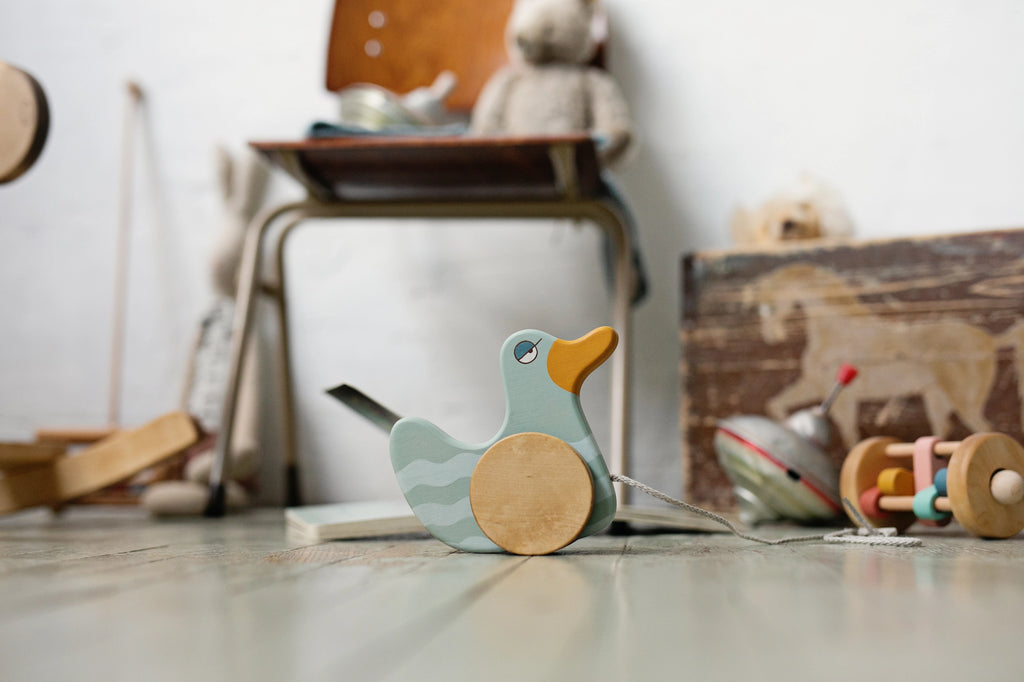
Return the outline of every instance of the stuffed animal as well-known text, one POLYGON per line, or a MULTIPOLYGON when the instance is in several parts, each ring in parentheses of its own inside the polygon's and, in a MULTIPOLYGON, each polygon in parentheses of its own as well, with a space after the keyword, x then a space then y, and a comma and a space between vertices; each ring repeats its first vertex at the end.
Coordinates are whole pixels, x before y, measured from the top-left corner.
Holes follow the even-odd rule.
MULTIPOLYGON (((217 300, 203 319, 191 363, 186 392, 186 408, 207 432, 216 433, 220 428, 223 400, 227 386, 234 305, 241 254, 247 227, 262 203, 269 178, 269 169, 251 152, 241 159, 233 159, 225 150, 217 148, 218 178, 224 204, 224 225, 215 245, 211 261, 211 277, 217 300)), ((258 464, 258 372, 256 338, 252 335, 243 364, 236 410, 230 464, 231 479, 225 486, 228 507, 237 508, 247 505, 247 493, 239 482, 252 479, 258 464)), ((160 515, 197 515, 202 513, 207 502, 208 482, 214 456, 211 439, 206 439, 206 448, 196 448, 184 468, 184 480, 161 481, 151 485, 142 493, 141 502, 152 513, 160 515)))
POLYGON ((852 221, 836 190, 813 178, 805 176, 792 186, 777 193, 755 210, 750 210, 740 207, 734 212, 732 220, 732 232, 735 243, 742 245, 764 246, 784 241, 850 237, 853 231, 852 221))
POLYGON ((472 113, 470 132, 477 135, 537 135, 587 132, 596 137, 601 164, 608 165, 620 160, 632 141, 632 124, 627 104, 617 84, 606 71, 589 65, 604 37, 604 17, 595 0, 516 0, 506 28, 506 41, 512 62, 492 75, 482 91, 472 113))

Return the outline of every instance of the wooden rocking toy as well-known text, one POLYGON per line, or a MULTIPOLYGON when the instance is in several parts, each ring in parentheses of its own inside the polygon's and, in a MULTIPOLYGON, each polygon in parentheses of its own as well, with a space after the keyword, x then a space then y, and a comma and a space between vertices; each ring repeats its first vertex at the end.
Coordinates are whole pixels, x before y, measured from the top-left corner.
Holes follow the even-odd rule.
POLYGON ((200 434, 191 417, 181 412, 171 412, 133 430, 118 431, 75 454, 65 455, 65 445, 58 443, 0 444, 0 514, 37 506, 59 506, 128 478, 182 451, 198 441, 200 434))

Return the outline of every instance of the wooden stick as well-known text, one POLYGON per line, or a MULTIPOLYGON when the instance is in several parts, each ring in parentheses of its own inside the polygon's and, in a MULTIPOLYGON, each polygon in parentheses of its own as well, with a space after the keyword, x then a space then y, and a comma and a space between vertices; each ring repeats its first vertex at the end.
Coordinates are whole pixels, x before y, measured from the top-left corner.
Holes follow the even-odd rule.
MULTIPOLYGON (((879 498, 878 504, 878 508, 885 511, 896 512, 912 512, 914 496, 888 496, 884 495, 879 498)), ((952 510, 948 497, 938 497, 935 501, 934 506, 937 511, 944 512, 951 512, 952 510)))
MULTIPOLYGON (((890 457, 913 457, 914 443, 895 443, 885 447, 885 454, 890 457)), ((937 456, 948 456, 952 455, 962 442, 959 441, 941 441, 935 445, 934 451, 937 456)))
POLYGON ((128 96, 122 130, 122 157, 119 189, 118 230, 118 239, 116 261, 116 278, 114 292, 114 316, 109 403, 108 408, 108 424, 114 425, 120 424, 121 378, 125 326, 128 266, 130 247, 130 227, 134 150, 134 124, 136 107, 142 96, 141 88, 130 80, 126 85, 128 96))

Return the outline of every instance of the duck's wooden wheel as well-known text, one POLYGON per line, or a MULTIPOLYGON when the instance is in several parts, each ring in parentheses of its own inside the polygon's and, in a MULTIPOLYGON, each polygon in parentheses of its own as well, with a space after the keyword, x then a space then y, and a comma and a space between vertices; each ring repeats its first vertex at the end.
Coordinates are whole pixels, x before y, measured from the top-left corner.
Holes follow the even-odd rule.
POLYGON ((996 433, 983 433, 973 435, 964 440, 951 459, 947 471, 948 494, 954 517, 968 531, 977 536, 995 538, 1011 537, 1024 529, 1024 503, 1019 490, 1021 477, 1024 473, 1024 447, 1008 435, 996 433), (1016 479, 1017 486, 1010 485, 1008 495, 997 482, 1006 479, 1016 479))
POLYGON ((897 461, 885 452, 888 446, 898 442, 894 437, 873 437, 861 442, 854 447, 844 461, 840 474, 840 497, 849 501, 858 512, 874 526, 894 527, 901 531, 913 524, 916 519, 913 513, 908 512, 868 513, 861 504, 861 495, 876 487, 879 475, 883 470, 895 466, 897 461))
POLYGON ((566 546, 578 537, 590 515, 594 498, 593 485, 588 468, 577 452, 565 441, 543 433, 520 433, 502 439, 486 451, 475 467, 470 484, 470 500, 474 516, 481 529, 498 546, 511 553, 526 555, 548 554, 566 546))

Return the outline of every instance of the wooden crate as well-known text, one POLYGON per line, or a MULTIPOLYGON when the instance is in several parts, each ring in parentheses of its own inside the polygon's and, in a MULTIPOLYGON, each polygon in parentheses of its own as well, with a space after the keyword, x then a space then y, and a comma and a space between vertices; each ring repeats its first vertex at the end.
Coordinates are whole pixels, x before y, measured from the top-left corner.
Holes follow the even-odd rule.
POLYGON ((682 260, 682 395, 683 467, 688 501, 725 508, 734 503, 727 478, 717 463, 711 443, 717 419, 735 414, 760 414, 779 418, 822 400, 830 390, 840 363, 849 361, 861 374, 841 395, 830 414, 835 432, 842 438, 830 451, 837 466, 854 442, 871 435, 890 435, 908 441, 927 434, 957 439, 980 430, 998 430, 1021 439, 1024 383, 1024 231, 1002 231, 919 239, 907 239, 846 245, 818 245, 758 252, 694 253, 682 260))

